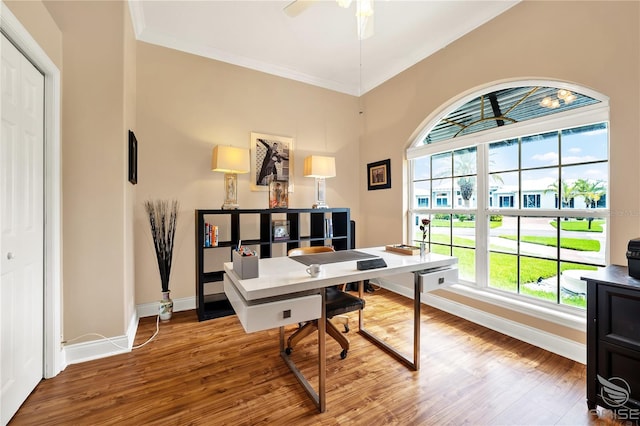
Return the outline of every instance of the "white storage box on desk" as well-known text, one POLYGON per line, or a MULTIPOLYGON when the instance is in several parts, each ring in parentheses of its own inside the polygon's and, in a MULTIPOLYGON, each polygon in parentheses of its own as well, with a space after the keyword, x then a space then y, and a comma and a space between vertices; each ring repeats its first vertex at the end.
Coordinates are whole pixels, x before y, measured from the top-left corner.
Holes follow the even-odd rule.
POLYGON ((258 303, 249 305, 234 286, 229 277, 225 273, 224 280, 224 290, 227 297, 247 333, 265 330, 312 320, 317 319, 321 317, 321 296, 317 294, 297 297, 263 303, 258 303))

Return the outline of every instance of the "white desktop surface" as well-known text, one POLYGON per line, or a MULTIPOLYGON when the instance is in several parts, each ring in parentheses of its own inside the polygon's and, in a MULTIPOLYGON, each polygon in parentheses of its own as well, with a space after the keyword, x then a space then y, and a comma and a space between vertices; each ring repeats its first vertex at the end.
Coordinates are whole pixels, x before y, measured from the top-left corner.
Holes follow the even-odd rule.
POLYGON ((307 291, 329 286, 375 278, 395 274, 450 266, 457 263, 457 258, 433 253, 429 253, 422 259, 417 255, 412 256, 386 251, 384 247, 356 249, 355 250, 383 258, 386 263, 387 267, 361 271, 357 269, 357 261, 353 260, 321 265, 321 273, 312 279, 306 271, 306 265, 288 257, 280 257, 260 259, 259 268, 259 277, 251 279, 240 279, 233 271, 233 263, 229 262, 224 264, 225 272, 233 282, 238 291, 246 301, 255 301, 260 299, 280 296, 307 291))

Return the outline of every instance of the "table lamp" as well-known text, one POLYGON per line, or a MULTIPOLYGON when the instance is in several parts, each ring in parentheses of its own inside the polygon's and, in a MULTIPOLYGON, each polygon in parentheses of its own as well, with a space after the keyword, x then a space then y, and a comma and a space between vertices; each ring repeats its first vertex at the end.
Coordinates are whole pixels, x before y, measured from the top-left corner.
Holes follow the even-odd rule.
POLYGON ((325 178, 336 177, 335 162, 335 157, 319 156, 313 155, 305 158, 304 163, 304 177, 315 177, 315 196, 316 201, 312 208, 328 208, 325 197, 326 197, 326 187, 325 178))
POLYGON ((225 172, 224 180, 225 201, 221 208, 227 210, 240 208, 237 201, 237 174, 249 172, 249 150, 235 147, 219 145, 213 148, 211 171, 225 172))

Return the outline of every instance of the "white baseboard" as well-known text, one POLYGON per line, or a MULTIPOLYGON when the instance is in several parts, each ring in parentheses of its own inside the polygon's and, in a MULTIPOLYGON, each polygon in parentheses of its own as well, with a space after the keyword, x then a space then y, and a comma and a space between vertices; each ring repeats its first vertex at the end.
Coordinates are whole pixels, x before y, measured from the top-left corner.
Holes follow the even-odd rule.
MULTIPOLYGON (((421 302, 454 315, 504 334, 583 364, 586 364, 586 345, 551 333, 519 323, 436 295, 432 293, 422 293, 421 302)), ((407 297, 413 297, 413 289, 384 280, 377 280, 381 286, 389 290, 407 297)))
MULTIPOLYGON (((136 311, 132 317, 125 335, 117 336, 108 338, 100 337, 96 340, 74 344, 63 345, 62 356, 63 361, 62 370, 68 365, 98 359, 131 351, 137 330, 139 318, 158 315, 159 306, 158 302, 152 302, 136 306, 136 311)), ((187 298, 174 299, 174 312, 195 309, 195 297, 185 297, 187 298)))
POLYGON ((96 340, 74 344, 65 345, 63 348, 64 367, 71 364, 79 363, 102 358, 123 353, 130 352, 135 338, 139 317, 135 312, 130 321, 126 334, 124 335, 106 338, 107 337, 100 337, 96 340))
MULTIPOLYGON (((159 301, 137 305, 136 310, 139 318, 148 317, 158 315, 159 307, 159 301)), ((196 309, 195 296, 181 298, 177 299, 173 299, 173 311, 176 312, 188 310, 196 309)))

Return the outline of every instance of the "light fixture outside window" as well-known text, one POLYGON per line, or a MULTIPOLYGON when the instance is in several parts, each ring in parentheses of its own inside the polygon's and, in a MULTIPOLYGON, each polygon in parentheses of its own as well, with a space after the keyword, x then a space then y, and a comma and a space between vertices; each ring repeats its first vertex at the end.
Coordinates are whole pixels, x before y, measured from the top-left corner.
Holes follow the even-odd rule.
POLYGON ((248 173, 250 164, 249 155, 249 150, 235 147, 219 145, 213 148, 211 171, 224 172, 224 181, 225 201, 221 208, 226 210, 231 209, 238 209, 239 207, 237 200, 237 174, 248 173))
POLYGON ((326 201, 326 185, 325 178, 336 177, 335 161, 334 157, 312 155, 305 158, 304 163, 304 177, 315 177, 315 196, 316 201, 312 208, 328 208, 326 201))
POLYGON ((553 99, 547 96, 541 100, 540 105, 544 107, 554 109, 560 107, 561 105, 560 101, 563 101, 566 106, 574 101, 578 97, 570 91, 565 89, 559 89, 557 92, 557 99, 553 99))

